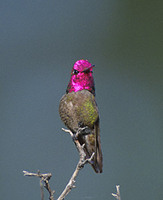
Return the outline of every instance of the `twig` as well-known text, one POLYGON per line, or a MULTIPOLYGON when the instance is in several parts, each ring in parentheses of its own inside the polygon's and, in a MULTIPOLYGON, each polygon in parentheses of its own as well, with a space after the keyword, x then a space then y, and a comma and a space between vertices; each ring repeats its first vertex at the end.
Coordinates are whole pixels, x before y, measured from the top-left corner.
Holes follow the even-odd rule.
POLYGON ((112 193, 112 197, 113 195, 117 200, 121 200, 120 191, 120 185, 116 185, 117 194, 116 192, 116 194, 112 193))
POLYGON ((41 178, 40 182, 41 196, 41 200, 42 200, 44 199, 43 186, 46 188, 49 193, 49 198, 50 200, 54 200, 54 196, 52 195, 56 192, 53 190, 51 190, 50 186, 49 181, 52 176, 52 174, 50 173, 45 174, 41 174, 39 170, 38 173, 32 173, 27 171, 23 171, 24 175, 24 176, 28 176, 32 177, 32 176, 41 178), (41 183, 44 182, 44 185, 41 183))
MULTIPOLYGON (((93 153, 89 159, 86 159, 86 155, 84 151, 84 148, 85 144, 81 145, 78 140, 78 136, 83 133, 81 132, 86 128, 79 128, 79 129, 76 134, 73 134, 70 130, 64 129, 62 127, 62 130, 69 133, 73 139, 74 142, 78 150, 80 158, 79 159, 78 163, 74 172, 68 183, 65 188, 61 194, 58 198, 57 200, 63 200, 68 194, 72 189, 73 188, 75 188, 75 180, 79 172, 84 166, 87 163, 91 162, 91 161, 93 158, 95 153, 93 153)), ((41 178, 40 182, 41 196, 41 200, 44 200, 43 186, 46 188, 49 193, 49 198, 50 200, 54 200, 54 196, 53 195, 55 191, 52 191, 49 184, 49 181, 52 175, 51 173, 43 174, 41 174, 38 170, 38 173, 31 173, 27 171, 23 171, 25 177, 26 176, 32 176, 41 178), (44 185, 41 183, 44 182, 44 185)))
MULTIPOLYGON (((64 190, 57 200, 63 200, 68 194, 72 189, 73 188, 75 188, 75 180, 79 172, 84 166, 85 164, 89 162, 93 159, 94 153, 92 155, 89 159, 85 159, 86 157, 86 155, 83 148, 84 148, 84 145, 81 146, 78 140, 77 139, 78 135, 79 135, 81 130, 80 130, 76 133, 75 138, 77 138, 73 140, 79 152, 79 154, 80 158, 75 170, 72 176, 69 181, 64 190)), ((73 133, 69 130, 65 129, 62 128, 63 131, 68 132, 71 136, 73 139, 74 137, 73 133)))

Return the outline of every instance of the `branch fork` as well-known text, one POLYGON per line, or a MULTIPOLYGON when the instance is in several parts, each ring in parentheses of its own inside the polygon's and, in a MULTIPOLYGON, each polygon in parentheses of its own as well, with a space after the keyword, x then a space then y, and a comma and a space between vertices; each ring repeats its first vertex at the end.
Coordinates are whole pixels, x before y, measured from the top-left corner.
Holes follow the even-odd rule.
POLYGON ((50 186, 49 181, 52 176, 52 174, 50 173, 45 174, 41 174, 39 170, 37 173, 32 173, 24 170, 24 172, 23 170, 24 176, 34 177, 38 177, 40 178, 40 182, 41 196, 41 200, 45 199, 44 198, 43 186, 44 187, 45 187, 49 193, 49 198, 50 200, 54 200, 54 196, 53 196, 55 192, 54 190, 51 190, 50 186), (44 184, 41 183, 44 182, 44 184))
POLYGON ((120 191, 120 185, 116 185, 117 194, 116 192, 116 194, 112 193, 112 197, 113 195, 117 200, 121 200, 120 191))

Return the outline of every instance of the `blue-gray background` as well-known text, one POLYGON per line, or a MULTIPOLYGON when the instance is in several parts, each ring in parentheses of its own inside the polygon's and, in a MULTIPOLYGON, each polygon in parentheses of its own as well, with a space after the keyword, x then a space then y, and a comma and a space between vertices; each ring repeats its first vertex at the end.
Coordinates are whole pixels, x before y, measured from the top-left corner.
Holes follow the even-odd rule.
POLYGON ((23 0, 0 0, 0 114, 0 194, 2 200, 15 199, 31 200, 40 199, 39 179, 23 177, 23 170, 47 172, 51 172, 53 176, 50 182, 52 187, 56 192, 56 198, 63 189, 71 175, 78 161, 78 154, 69 135, 61 131, 63 125, 59 117, 58 110, 59 100, 64 93, 70 77, 71 68, 76 60, 84 58, 95 64, 94 75, 96 86, 96 97, 100 112, 101 126, 101 136, 104 161, 104 172, 100 175, 95 174, 89 164, 83 169, 77 179, 76 189, 72 191, 66 199, 89 199, 93 200, 106 199, 114 199, 110 194, 115 191, 115 185, 120 183, 122 200, 155 200, 161 200, 163 195, 163 151, 162 144, 163 140, 162 133, 162 92, 163 88, 162 75, 163 69, 162 46, 163 26, 161 1, 133 0, 122 1, 118 0, 107 0, 103 1, 89 0, 23 0))

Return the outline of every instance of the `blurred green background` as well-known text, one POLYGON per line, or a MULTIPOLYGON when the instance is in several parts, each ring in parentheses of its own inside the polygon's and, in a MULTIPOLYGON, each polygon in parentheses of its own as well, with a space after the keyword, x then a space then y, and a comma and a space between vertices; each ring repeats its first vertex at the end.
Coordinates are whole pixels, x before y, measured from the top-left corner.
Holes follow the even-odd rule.
MULTIPOLYGON (((163 60, 162 56, 163 48, 162 42, 163 32, 163 1, 131 0, 124 1, 116 0, 106 0, 102 1, 92 0, 73 0, 69 1, 61 0, 0 0, 0 133, 0 192, 2 200, 15 199, 31 200, 40 199, 39 179, 23 177, 23 170, 35 172, 39 169, 42 173, 51 172, 53 176, 50 182, 52 188, 56 190, 55 198, 59 195, 67 183, 78 161, 78 154, 69 135, 60 130, 63 126, 58 113, 58 106, 61 97, 65 92, 70 76, 71 68, 76 60, 84 58, 95 64, 94 75, 96 86, 96 97, 100 113, 102 147, 104 159, 104 171, 102 175, 95 174, 89 164, 82 170, 77 179, 76 187, 66 199, 83 200, 116 199, 110 195, 115 189, 115 184, 121 184, 121 200, 155 200, 161 200, 163 196, 163 138, 162 134, 163 128, 162 124, 163 80, 163 60)), ((47 192, 45 198, 48 199, 47 192)))

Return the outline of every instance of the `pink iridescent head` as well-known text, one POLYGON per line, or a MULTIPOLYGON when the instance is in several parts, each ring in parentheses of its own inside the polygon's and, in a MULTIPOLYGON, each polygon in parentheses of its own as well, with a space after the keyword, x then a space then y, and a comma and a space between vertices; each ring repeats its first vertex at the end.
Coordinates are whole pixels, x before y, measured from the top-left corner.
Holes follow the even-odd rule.
POLYGON ((88 90, 95 95, 94 81, 93 78, 92 72, 93 72, 92 68, 95 67, 87 60, 83 60, 77 60, 72 69, 70 81, 67 88, 66 92, 69 93, 74 91, 75 92, 86 89, 87 90, 88 90))

